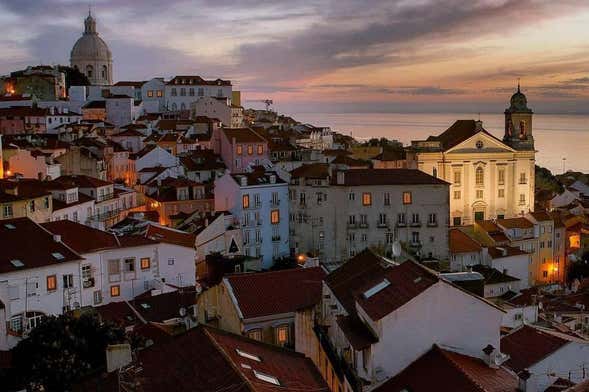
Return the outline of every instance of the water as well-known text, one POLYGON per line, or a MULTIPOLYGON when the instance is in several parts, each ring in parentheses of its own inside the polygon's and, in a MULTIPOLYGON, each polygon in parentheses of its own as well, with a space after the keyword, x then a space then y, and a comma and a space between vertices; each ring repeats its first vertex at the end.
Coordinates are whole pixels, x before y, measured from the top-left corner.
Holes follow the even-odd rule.
MULTIPOLYGON (((328 126, 337 131, 346 134, 351 134, 359 140, 375 137, 384 137, 397 140, 405 144, 409 144, 411 140, 422 140, 431 135, 436 135, 444 131, 457 119, 473 119, 473 114, 444 114, 422 113, 409 114, 393 113, 295 113, 291 116, 299 121, 306 122, 319 126, 328 126)), ((538 165, 546 167, 556 174, 563 173, 563 157, 566 170, 589 172, 589 115, 560 115, 534 114, 533 123, 533 132, 535 140, 535 146, 538 151, 536 156, 538 165)), ((484 128, 495 136, 502 138, 504 133, 504 114, 481 114, 484 128)))

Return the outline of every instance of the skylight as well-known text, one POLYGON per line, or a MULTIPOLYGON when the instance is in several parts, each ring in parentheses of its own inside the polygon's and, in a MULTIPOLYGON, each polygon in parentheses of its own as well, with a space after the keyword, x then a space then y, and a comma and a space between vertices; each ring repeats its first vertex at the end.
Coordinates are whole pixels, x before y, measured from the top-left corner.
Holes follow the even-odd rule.
POLYGON ((5 228, 10 229, 8 230, 13 230, 17 228, 12 224, 6 223, 8 224, 4 224, 5 228))
POLYGON ((390 285, 390 282, 386 279, 383 280, 383 281, 377 284, 364 292, 364 296, 365 298, 369 298, 374 295, 381 291, 390 285))
POLYGON ((140 306, 144 309, 149 309, 152 307, 147 303, 141 303, 140 306))
POLYGON ((54 252, 53 254, 52 252, 52 255, 55 259, 59 260, 63 260, 65 258, 62 254, 58 252, 54 252))
POLYGON ((24 267, 24 263, 20 260, 16 259, 14 259, 10 261, 13 266, 17 268, 19 268, 24 267))
POLYGON ((255 377, 263 381, 279 386, 281 385, 278 379, 275 377, 271 375, 260 372, 254 370, 254 373, 255 377))
POLYGON ((243 351, 237 348, 236 349, 237 354, 241 356, 242 357, 246 358, 259 362, 261 362, 261 360, 259 356, 243 351))

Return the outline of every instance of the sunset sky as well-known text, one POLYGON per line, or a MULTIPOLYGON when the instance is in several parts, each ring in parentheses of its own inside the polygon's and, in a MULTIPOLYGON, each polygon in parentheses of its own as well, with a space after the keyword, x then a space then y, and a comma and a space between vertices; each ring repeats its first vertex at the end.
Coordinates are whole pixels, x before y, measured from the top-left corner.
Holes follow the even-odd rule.
MULTIPOLYGON (((273 98, 284 108, 295 110, 403 111, 496 111, 504 107, 519 77, 524 90, 537 112, 589 112, 589 1, 481 0, 384 0, 284 1, 243 0, 239 1, 215 0, 194 1, 182 0, 97 0, 92 2, 93 13, 98 21, 98 30, 113 51, 115 80, 142 80, 157 76, 168 78, 176 74, 196 74, 206 77, 231 79, 247 100, 273 98)), ((88 2, 71 0, 0 0, 0 75, 30 64, 69 63, 69 51, 83 29, 83 20, 88 10, 88 2)))

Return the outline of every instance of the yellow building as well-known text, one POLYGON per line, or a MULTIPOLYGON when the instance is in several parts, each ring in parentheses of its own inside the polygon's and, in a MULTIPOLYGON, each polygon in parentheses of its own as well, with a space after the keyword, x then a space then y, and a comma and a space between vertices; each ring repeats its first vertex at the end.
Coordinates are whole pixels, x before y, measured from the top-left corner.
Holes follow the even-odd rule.
POLYGON ((0 185, 0 220, 24 217, 28 217, 37 223, 50 222, 53 210, 51 193, 43 190, 29 190, 19 193, 19 188, 16 184, 12 184, 5 179, 0 185))

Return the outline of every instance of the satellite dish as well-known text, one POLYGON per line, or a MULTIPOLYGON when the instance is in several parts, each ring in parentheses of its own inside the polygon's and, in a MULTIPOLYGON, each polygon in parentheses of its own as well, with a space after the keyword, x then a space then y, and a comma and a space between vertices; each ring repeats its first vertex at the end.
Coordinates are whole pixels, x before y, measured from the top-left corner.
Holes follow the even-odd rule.
POLYGON ((401 251, 402 251, 400 242, 397 239, 392 245, 392 253, 394 258, 401 256, 401 251))
POLYGON ((179 310, 179 313, 181 317, 185 317, 187 313, 187 311, 185 307, 181 307, 179 310))

